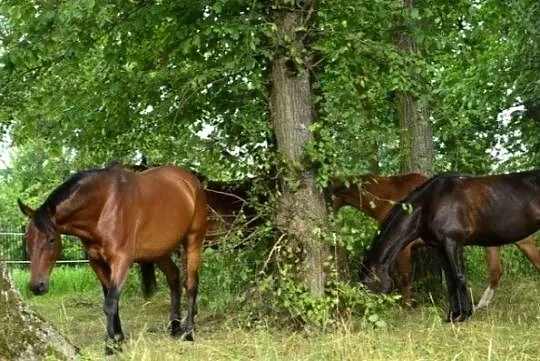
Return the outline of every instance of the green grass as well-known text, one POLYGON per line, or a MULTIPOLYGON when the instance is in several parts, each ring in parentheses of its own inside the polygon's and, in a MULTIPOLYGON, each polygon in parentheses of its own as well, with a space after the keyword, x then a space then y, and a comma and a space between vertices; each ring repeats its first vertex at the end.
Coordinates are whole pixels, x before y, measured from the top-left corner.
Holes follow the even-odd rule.
MULTIPOLYGON (((48 297, 54 297, 72 294, 91 294, 102 295, 102 289, 96 275, 87 264, 82 266, 55 266, 49 280, 49 290, 47 294, 48 297)), ((34 298, 27 285, 30 277, 26 268, 17 268, 12 268, 12 276, 23 296, 28 299, 34 298)), ((124 288, 123 292, 129 295, 140 294, 140 285, 136 267, 132 267, 127 283, 124 288)), ((155 272, 161 278, 158 282, 162 281, 161 273, 155 272)))
MULTIPOLYGON (((395 306, 388 321, 388 327, 382 329, 362 328, 353 320, 344 321, 341 325, 327 332, 306 331, 294 332, 288 329, 286 320, 282 329, 262 325, 252 329, 240 328, 233 312, 227 311, 226 306, 218 297, 212 280, 201 278, 201 308, 197 320, 196 342, 189 343, 171 339, 166 329, 169 305, 169 298, 163 278, 158 279, 159 292, 147 302, 139 295, 137 274, 132 274, 120 302, 120 313, 127 339, 123 352, 116 358, 120 360, 297 360, 401 360, 539 360, 540 352, 540 281, 537 274, 520 277, 505 275, 490 307, 475 313, 470 321, 456 325, 445 324, 441 318, 445 312, 445 300, 435 300, 433 304, 422 304, 412 310, 405 310, 395 306)), ((57 268, 51 279, 50 292, 44 296, 36 297, 24 292, 30 306, 53 324, 82 350, 84 360, 111 360, 103 355, 105 320, 102 309, 101 287, 88 267, 76 268, 57 268)), ((28 275, 21 270, 13 272, 16 282, 23 288, 28 275)), ((484 284, 479 281, 471 283, 476 299, 482 293, 484 284)))

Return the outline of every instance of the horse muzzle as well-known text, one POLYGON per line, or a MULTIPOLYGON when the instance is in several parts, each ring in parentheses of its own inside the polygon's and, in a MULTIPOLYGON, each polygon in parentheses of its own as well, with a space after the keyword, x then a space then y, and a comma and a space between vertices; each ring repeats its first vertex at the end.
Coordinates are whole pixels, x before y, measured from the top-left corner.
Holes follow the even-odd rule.
POLYGON ((48 281, 38 281, 36 282, 30 282, 29 287, 33 294, 38 295, 42 295, 48 292, 48 281))
POLYGON ((380 278, 374 278, 367 276, 361 277, 361 282, 370 290, 375 293, 388 293, 392 291, 393 287, 393 281, 389 278, 390 279, 380 278))

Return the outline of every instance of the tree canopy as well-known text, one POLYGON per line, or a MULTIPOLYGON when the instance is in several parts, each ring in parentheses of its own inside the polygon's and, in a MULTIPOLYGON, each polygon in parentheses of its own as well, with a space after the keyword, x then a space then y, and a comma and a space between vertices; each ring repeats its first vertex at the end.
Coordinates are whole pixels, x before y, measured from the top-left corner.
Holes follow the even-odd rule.
MULTIPOLYGON (((375 162, 384 174, 399 172, 399 133, 393 101, 396 91, 408 90, 430 108, 437 156, 436 171, 451 170, 480 173, 536 167, 540 164, 538 104, 539 6, 536 1, 525 0, 503 3, 496 1, 460 1, 456 3, 416 1, 412 10, 403 9, 401 1, 381 0, 371 2, 351 1, 338 5, 333 1, 320 0, 311 15, 314 21, 295 30, 310 41, 305 54, 294 54, 294 48, 278 48, 276 13, 295 6, 306 12, 301 1, 278 1, 268 2, 232 0, 167 2, 127 1, 113 2, 91 0, 72 2, 4 1, 0 6, 1 57, 0 62, 0 124, 17 150, 14 170, 3 172, 3 181, 17 179, 16 192, 44 192, 24 174, 27 170, 50 168, 56 158, 69 170, 104 164, 112 159, 133 163, 143 154, 152 162, 184 164, 215 177, 233 178, 271 168, 274 136, 269 118, 269 62, 277 50, 286 52, 292 63, 300 64, 306 56, 311 60, 309 71, 313 74, 313 101, 319 115, 311 129, 317 139, 306 147, 310 160, 320 168, 321 184, 331 175, 365 172, 375 162), (417 53, 400 54, 391 40, 396 22, 408 28, 418 45, 417 53), (507 119, 496 118, 501 111, 518 105, 507 119), (418 75, 411 78, 408 64, 414 64, 418 75)), ((59 178, 47 177, 43 184, 45 190, 59 178)))
MULTIPOLYGON (((36 138, 47 139, 47 150, 57 154, 67 147, 73 152, 78 165, 94 164, 115 158, 132 160, 139 151, 155 162, 186 163, 208 170, 225 163, 242 169, 236 158, 253 157, 257 164, 273 140, 268 120, 268 64, 276 43, 276 24, 273 12, 299 2, 285 1, 263 2, 251 1, 113 2, 91 0, 72 2, 3 2, 0 9, 2 16, 1 124, 10 131, 15 145, 36 138), (201 139, 197 134, 202 129, 212 129, 209 138, 201 139)), ((503 3, 495 1, 461 1, 450 6, 443 2, 418 2, 412 12, 405 13, 399 1, 380 0, 375 2, 350 1, 340 7, 331 1, 320 1, 313 15, 317 21, 308 29, 296 29, 312 39, 309 51, 314 60, 316 104, 320 109, 320 120, 315 130, 322 141, 315 145, 313 155, 323 162, 333 161, 338 169, 356 163, 361 171, 377 149, 384 171, 395 172, 396 130, 391 99, 395 90, 408 89, 418 93, 432 107, 436 141, 443 169, 487 172, 484 162, 473 162, 478 156, 493 163, 486 151, 506 132, 507 148, 523 147, 528 154, 537 144, 531 133, 539 124, 514 115, 509 133, 496 118, 497 113, 516 104, 537 103, 538 85, 538 4, 532 0, 503 3), (412 56, 398 55, 391 41, 392 23, 403 16, 421 45, 422 51, 412 56), (412 80, 403 70, 407 62, 416 62, 421 70, 421 77, 412 80), (358 143, 376 146, 359 148, 358 143)), ((537 159, 528 156, 520 162, 524 166, 535 166, 537 159)), ((300 54, 289 54, 292 60, 300 59, 300 54)))

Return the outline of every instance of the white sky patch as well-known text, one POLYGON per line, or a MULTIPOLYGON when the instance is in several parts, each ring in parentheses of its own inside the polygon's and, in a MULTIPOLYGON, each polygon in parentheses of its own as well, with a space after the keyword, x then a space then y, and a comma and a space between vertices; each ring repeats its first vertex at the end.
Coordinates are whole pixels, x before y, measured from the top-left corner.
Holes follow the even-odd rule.
POLYGON ((207 124, 203 124, 201 130, 197 132, 197 137, 198 135, 201 139, 206 140, 210 139, 211 135, 215 128, 214 126, 207 124))
POLYGON ((140 113, 142 115, 146 115, 152 113, 154 109, 152 105, 147 105, 145 109, 141 110, 140 113))
MULTIPOLYGON (((523 148, 518 154, 514 153, 510 153, 506 146, 508 139, 509 133, 505 133, 497 135, 497 144, 487 151, 501 163, 507 160, 516 155, 522 154, 527 150, 523 148)), ((497 121, 503 124, 502 125, 503 129, 507 127, 512 119, 512 113, 519 111, 524 111, 525 107, 522 105, 514 106, 504 110, 497 115, 497 121)), ((518 130, 515 130, 513 135, 519 137, 522 133, 518 130)), ((493 165, 496 169, 497 164, 493 165)))
POLYGON ((10 139, 8 134, 5 134, 2 138, 0 142, 0 169, 5 169, 10 167, 12 162, 12 150, 10 144, 10 139))

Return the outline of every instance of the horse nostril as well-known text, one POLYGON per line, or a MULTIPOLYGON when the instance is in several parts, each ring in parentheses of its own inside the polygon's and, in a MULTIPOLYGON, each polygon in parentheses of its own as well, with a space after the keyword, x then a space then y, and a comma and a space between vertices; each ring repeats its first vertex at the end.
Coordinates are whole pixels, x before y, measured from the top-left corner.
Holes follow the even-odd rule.
POLYGON ((41 281, 40 282, 34 283, 33 282, 30 286, 31 291, 36 295, 39 295, 44 294, 47 290, 47 286, 45 282, 41 281))

